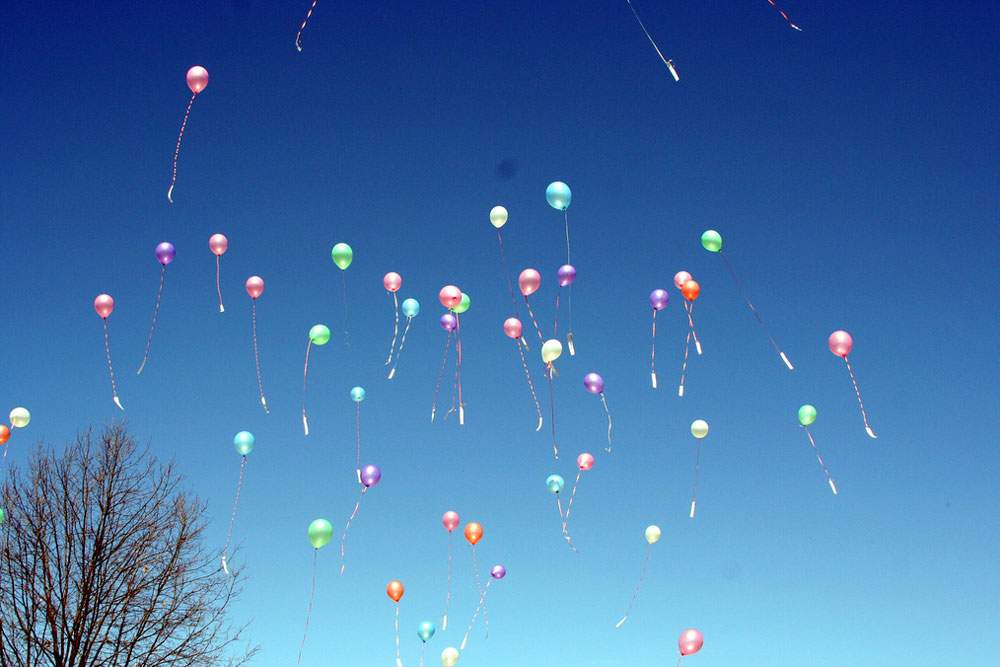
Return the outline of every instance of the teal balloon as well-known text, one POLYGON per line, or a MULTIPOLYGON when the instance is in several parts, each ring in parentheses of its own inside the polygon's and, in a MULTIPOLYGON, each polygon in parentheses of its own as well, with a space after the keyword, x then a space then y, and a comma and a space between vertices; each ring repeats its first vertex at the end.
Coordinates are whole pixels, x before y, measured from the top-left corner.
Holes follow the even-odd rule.
POLYGON ((417 632, 419 638, 425 643, 433 637, 436 631, 436 627, 434 623, 429 621, 423 621, 418 625, 417 632))
POLYGON ((560 475, 552 474, 546 480, 546 485, 550 493, 557 494, 561 492, 565 485, 565 480, 560 475))
POLYGON ((803 404, 798 411, 798 417, 799 421, 802 426, 808 426, 814 423, 817 417, 817 411, 815 407, 809 404, 803 404))
POLYGON ((704 232, 701 237, 701 243, 705 249, 711 252, 720 252, 722 248, 723 242, 721 235, 716 231, 711 229, 704 232))
POLYGON ((570 188, 566 183, 560 181, 556 181, 549 184, 545 193, 547 202, 552 208, 563 211, 567 210, 571 204, 572 194, 570 188))
POLYGON ((357 403, 362 402, 365 398, 366 394, 365 389, 359 386, 356 386, 350 390, 350 394, 351 400, 357 403))
POLYGON ((236 434, 233 440, 233 443, 236 450, 240 455, 245 456, 249 455, 253 450, 255 442, 255 438, 252 433, 245 431, 241 431, 236 434))
POLYGON ((420 304, 415 298, 406 298, 401 305, 401 309, 404 315, 409 318, 417 316, 420 311, 420 304))

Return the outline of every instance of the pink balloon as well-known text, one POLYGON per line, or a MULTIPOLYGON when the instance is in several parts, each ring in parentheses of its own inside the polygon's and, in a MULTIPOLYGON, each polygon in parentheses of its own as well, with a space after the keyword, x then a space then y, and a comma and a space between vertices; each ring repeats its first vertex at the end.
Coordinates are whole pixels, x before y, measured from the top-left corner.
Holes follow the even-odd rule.
POLYGON ((258 276, 252 276, 245 282, 245 287, 248 294, 254 300, 260 297, 264 290, 264 282, 262 278, 258 276))
POLYGON ((186 75, 187 84, 192 93, 197 94, 203 91, 207 86, 209 78, 209 74, 205 68, 201 66, 193 66, 188 71, 186 75))
POLYGON ((401 288, 402 280, 400 274, 393 272, 388 272, 383 279, 383 284, 386 290, 390 292, 396 292, 401 288))
POLYGON ((830 335, 828 341, 828 345, 831 352, 837 356, 845 358, 851 352, 853 345, 853 340, 851 336, 848 332, 841 330, 837 330, 830 335))
POLYGON ((114 311, 114 300, 110 295, 102 293, 95 298, 94 305, 95 310, 102 319, 106 319, 114 311))
POLYGON ((459 288, 453 285, 447 285, 439 291, 439 300, 442 305, 449 310, 461 304, 462 294, 459 288))
POLYGON ((594 455, 584 452, 577 457, 577 466, 582 471, 588 471, 592 469, 595 463, 594 455))
POLYGON ((522 271, 519 276, 518 282, 521 293, 525 296, 529 296, 534 293, 540 288, 541 282, 541 275, 537 270, 529 268, 522 271))
POLYGON ((458 513, 454 511, 448 511, 443 514, 442 523, 449 533, 453 532, 455 528, 459 525, 460 521, 458 513))
POLYGON ((505 335, 513 339, 517 339, 521 337, 523 332, 522 322, 518 319, 514 317, 510 317, 504 321, 503 328, 505 335))
POLYGON ((700 651, 704 643, 704 638, 702 634, 698 629, 690 628, 683 631, 680 636, 678 641, 679 651, 682 656, 692 655, 700 651))
POLYGON ((224 255, 228 248, 228 238, 222 234, 213 234, 209 240, 209 247, 212 253, 218 256, 224 255))
POLYGON ((680 290, 686 282, 691 281, 693 278, 689 272, 685 271, 680 271, 675 274, 673 281, 674 280, 675 287, 680 290))

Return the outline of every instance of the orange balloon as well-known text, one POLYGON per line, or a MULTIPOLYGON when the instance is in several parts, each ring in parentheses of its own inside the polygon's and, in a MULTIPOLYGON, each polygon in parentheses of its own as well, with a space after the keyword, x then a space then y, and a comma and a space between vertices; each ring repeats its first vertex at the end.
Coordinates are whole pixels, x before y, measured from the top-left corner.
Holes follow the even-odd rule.
POLYGON ((469 522, 464 529, 464 536, 471 545, 474 545, 480 541, 483 535, 483 527, 477 522, 469 522))
POLYGON ((700 286, 695 280, 688 280, 683 285, 681 289, 682 294, 688 301, 692 302, 700 295, 700 286))
POLYGON ((0 424, 0 445, 4 444, 9 440, 10 436, 10 430, 8 426, 0 424))
POLYGON ((398 580, 391 580, 387 586, 386 591, 387 594, 393 601, 398 603, 404 593, 404 584, 398 580))

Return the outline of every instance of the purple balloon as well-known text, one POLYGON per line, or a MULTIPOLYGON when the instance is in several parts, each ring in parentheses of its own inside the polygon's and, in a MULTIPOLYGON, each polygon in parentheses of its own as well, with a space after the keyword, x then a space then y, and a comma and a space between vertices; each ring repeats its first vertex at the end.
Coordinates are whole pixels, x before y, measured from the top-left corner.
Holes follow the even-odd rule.
POLYGON ((362 467, 361 472, 361 482, 366 488, 370 488, 376 485, 381 480, 381 470, 375 465, 369 464, 362 467))
POLYGON ((174 260, 176 253, 174 245, 168 242, 162 242, 155 247, 155 254, 158 262, 165 266, 174 260))
POLYGON ((442 328, 450 332, 456 330, 458 323, 457 317, 452 313, 446 313, 440 317, 440 324, 442 328))
POLYGON ((654 289, 649 296, 649 302, 652 308, 657 311, 662 310, 666 307, 669 301, 669 293, 663 289, 654 289))
POLYGON ((502 565, 497 564, 493 567, 490 574, 492 578, 498 580, 504 578, 506 574, 506 568, 502 565))
POLYGON ((604 380, 602 376, 594 372, 592 372, 585 375, 584 380, 584 385, 587 391, 596 395, 603 393, 604 387, 604 380))
POLYGON ((576 277, 577 271, 572 265, 566 264, 559 267, 557 274, 558 282, 561 287, 565 287, 573 283, 576 277))

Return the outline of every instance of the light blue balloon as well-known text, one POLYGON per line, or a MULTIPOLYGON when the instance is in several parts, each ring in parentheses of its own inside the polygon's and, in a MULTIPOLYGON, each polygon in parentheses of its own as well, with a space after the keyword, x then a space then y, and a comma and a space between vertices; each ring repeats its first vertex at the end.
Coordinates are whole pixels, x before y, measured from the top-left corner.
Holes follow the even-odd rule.
POLYGON ((572 194, 570 188, 566 183, 560 181, 556 181, 549 184, 546 189, 546 199, 549 205, 555 209, 563 211, 567 210, 571 204, 572 194))
POLYGON ((350 390, 350 396, 353 401, 357 403, 361 402, 365 399, 366 393, 364 389, 360 386, 356 386, 350 390))
POLYGON ((420 308, 419 302, 413 298, 406 298, 401 305, 401 310, 406 317, 411 318, 419 314, 420 308))
POLYGON ((239 455, 246 456, 252 452, 255 442, 255 438, 252 433, 245 431, 240 431, 235 436, 233 440, 234 447, 239 455))
POLYGON ((436 631, 436 627, 434 623, 429 621, 423 621, 418 626, 417 633, 419 638, 425 643, 433 637, 436 631))
POLYGON ((546 485, 550 493, 557 494, 561 492, 565 485, 565 480, 560 475, 552 474, 546 480, 546 485))

